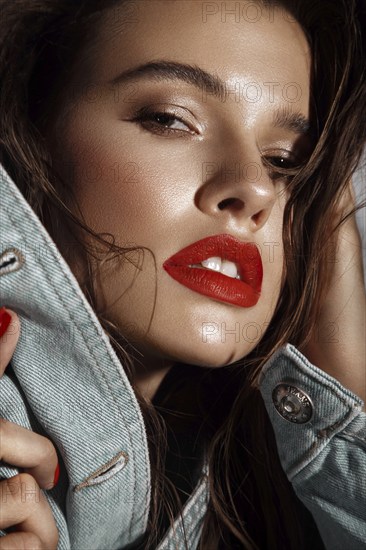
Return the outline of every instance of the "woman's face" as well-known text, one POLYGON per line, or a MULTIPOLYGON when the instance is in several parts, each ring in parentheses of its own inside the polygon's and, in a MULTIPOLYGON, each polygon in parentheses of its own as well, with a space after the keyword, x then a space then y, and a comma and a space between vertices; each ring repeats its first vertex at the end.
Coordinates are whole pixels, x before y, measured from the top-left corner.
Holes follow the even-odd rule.
POLYGON ((72 179, 76 196, 86 221, 96 232, 114 234, 118 246, 144 246, 144 254, 133 252, 123 262, 112 262, 97 281, 99 304, 142 354, 141 361, 152 364, 168 360, 211 366, 227 365, 248 354, 262 337, 272 316, 279 296, 283 266, 282 223, 285 200, 285 180, 274 176, 263 161, 285 166, 296 166, 306 153, 308 137, 310 55, 306 40, 298 24, 286 13, 277 9, 268 11, 252 2, 148 1, 131 3, 110 10, 101 22, 95 45, 80 62, 75 80, 68 86, 68 98, 58 131, 53 128, 51 144, 56 165, 65 178, 72 179), (199 243, 176 261, 165 262, 181 250, 208 237, 214 238, 199 243), (206 270, 200 262, 211 258, 206 270), (260 258, 255 257, 255 248, 247 243, 255 243, 260 258))

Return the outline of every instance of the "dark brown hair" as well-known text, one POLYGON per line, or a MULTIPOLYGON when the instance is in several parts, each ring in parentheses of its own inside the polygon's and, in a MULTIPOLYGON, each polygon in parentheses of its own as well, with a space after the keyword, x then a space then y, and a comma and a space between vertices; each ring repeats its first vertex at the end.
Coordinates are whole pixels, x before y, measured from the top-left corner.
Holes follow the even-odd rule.
MULTIPOLYGON (((286 262, 283 286, 273 318, 265 334, 251 355, 224 369, 196 369, 190 379, 195 381, 202 423, 200 432, 205 441, 210 470, 210 501, 201 539, 201 548, 208 550, 227 548, 269 549, 323 547, 311 517, 296 496, 280 465, 274 435, 258 387, 258 378, 263 364, 277 348, 287 342, 300 346, 304 344, 312 331, 326 285, 328 272, 327 253, 335 228, 337 204, 359 161, 366 135, 364 120, 366 92, 365 75, 366 52, 364 31, 366 27, 365 8, 355 0, 282 0, 261 2, 263 6, 279 6, 294 16, 303 28, 312 50, 312 116, 317 129, 314 150, 304 168, 289 180, 290 197, 285 210, 283 234, 286 262)), ((77 53, 92 43, 96 28, 105 10, 123 6, 126 21, 129 3, 118 0, 0 0, 0 82, 0 160, 57 243, 60 229, 68 228, 71 238, 80 246, 62 250, 66 258, 79 253, 86 268, 81 287, 108 334, 134 388, 134 371, 128 342, 103 312, 97 311, 93 278, 95 266, 130 252, 115 245, 113 235, 97 235, 69 210, 66 199, 72 195, 72 188, 55 173, 43 128, 49 124, 71 71, 77 68, 77 53)), ((181 508, 179 496, 165 473, 166 423, 163 413, 147 403, 135 388, 148 431, 153 484, 148 536, 143 547, 155 548, 161 536, 161 521, 165 511, 171 522, 181 508)))

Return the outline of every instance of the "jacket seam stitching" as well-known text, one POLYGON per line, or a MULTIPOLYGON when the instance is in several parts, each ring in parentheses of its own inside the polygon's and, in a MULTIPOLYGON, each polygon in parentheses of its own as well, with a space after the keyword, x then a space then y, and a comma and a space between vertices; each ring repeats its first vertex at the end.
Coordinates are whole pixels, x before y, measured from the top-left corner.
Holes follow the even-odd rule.
MULTIPOLYGON (((117 408, 120 412, 122 419, 123 417, 120 408, 117 402, 114 397, 112 389, 109 384, 102 369, 101 369, 98 361, 94 354, 92 349, 88 345, 83 333, 80 329, 78 325, 74 320, 69 311, 65 306, 65 310, 70 320, 81 336, 91 357, 95 360, 96 365, 98 368, 114 402, 117 408)), ((49 283, 52 287, 63 305, 66 306, 62 297, 59 293, 56 286, 53 284, 52 280, 49 276, 47 269, 45 269, 44 272, 47 279, 49 283)), ((130 430, 126 424, 126 427, 130 442, 130 446, 132 450, 134 458, 134 493, 135 495, 136 483, 136 475, 137 473, 135 467, 135 455, 132 444, 130 430)), ((131 539, 132 525, 135 521, 136 512, 135 508, 136 508, 133 504, 132 511, 132 520, 130 524, 129 532, 129 536, 131 539)), ((9 217, 14 225, 19 231, 19 227, 17 223, 11 215, 9 211, 8 213, 9 217)), ((64 273, 62 269, 61 271, 63 278, 69 282, 64 273)), ((51 253, 55 260, 54 251, 51 246, 51 253)), ((44 243, 44 238, 42 234, 39 234, 44 243)), ((70 287, 74 294, 75 289, 71 286, 70 287)), ((25 212, 28 219, 29 219, 29 213, 25 212)))

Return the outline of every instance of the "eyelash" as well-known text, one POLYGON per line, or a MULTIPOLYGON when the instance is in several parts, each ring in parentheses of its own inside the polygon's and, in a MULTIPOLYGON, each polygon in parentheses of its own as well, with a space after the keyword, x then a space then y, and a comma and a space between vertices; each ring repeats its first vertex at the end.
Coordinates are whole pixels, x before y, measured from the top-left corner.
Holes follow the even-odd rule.
POLYGON ((272 156, 263 156, 262 159, 264 165, 267 169, 270 176, 273 180, 283 179, 289 181, 294 178, 299 171, 303 167, 303 163, 297 157, 290 158, 279 155, 274 155, 272 156))
POLYGON ((196 129, 193 129, 191 125, 175 113, 170 111, 152 111, 144 107, 137 112, 133 119, 134 122, 138 122, 143 128, 149 131, 152 131, 157 134, 167 136, 167 135, 178 134, 181 136, 187 134, 194 135, 198 133, 196 129), (163 125, 173 121, 177 121, 186 126, 188 130, 170 128, 163 125), (168 120, 164 123, 158 121, 158 119, 164 117, 168 120))

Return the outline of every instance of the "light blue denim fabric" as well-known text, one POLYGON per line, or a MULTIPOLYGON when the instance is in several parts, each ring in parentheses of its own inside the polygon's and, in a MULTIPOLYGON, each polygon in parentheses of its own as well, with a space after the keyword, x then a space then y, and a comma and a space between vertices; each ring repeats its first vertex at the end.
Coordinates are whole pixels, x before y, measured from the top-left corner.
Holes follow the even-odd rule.
POLYGON ((364 405, 361 399, 343 386, 335 379, 313 365, 293 346, 288 345, 278 351, 265 366, 261 374, 260 388, 275 434, 279 454, 282 466, 298 497, 311 512, 324 542, 329 549, 356 550, 366 549, 366 413, 360 412, 364 405), (302 424, 293 423, 283 417, 274 406, 272 395, 274 388, 284 382, 297 388, 311 399, 313 406, 313 416, 310 421, 302 424))
MULTIPOLYGON (((142 414, 134 393, 125 373, 99 322, 83 294, 75 278, 40 221, 2 167, 0 173, 0 193, 1 199, 0 222, 1 241, 0 258, 0 303, 17 312, 21 322, 21 335, 11 362, 15 376, 8 370, 0 381, 0 416, 50 437, 59 451, 62 466, 60 480, 56 488, 45 493, 52 507, 60 534, 59 550, 121 549, 136 540, 146 531, 150 499, 150 469, 147 440, 142 414)), ((202 476, 194 494, 185 507, 188 526, 188 547, 194 548, 197 543, 197 530, 203 518, 207 496, 206 471, 203 467, 202 476)), ((171 548, 176 530, 178 541, 183 540, 179 522, 162 543, 161 550, 171 548)), ((18 470, 1 465, 0 478, 14 475, 18 470)))
MULTIPOLYGON (((73 275, 40 221, 4 170, 0 168, 0 303, 17 312, 21 322, 21 335, 9 369, 0 381, 0 416, 51 438, 60 454, 61 474, 57 487, 45 493, 52 508, 60 535, 58 550, 121 550, 140 538, 146 530, 150 499, 150 467, 145 427, 140 408, 128 379, 100 324, 73 275)), ((261 390, 276 436, 282 464, 299 497, 313 514, 327 548, 347 550, 366 548, 366 414, 360 412, 362 403, 360 399, 307 361, 294 347, 288 346, 279 351, 264 368, 261 390), (288 380, 312 397, 316 411, 310 424, 294 425, 279 415, 272 402, 272 392, 278 382, 288 380), (319 439, 319 430, 323 430, 325 435, 319 439)), ((159 550, 184 549, 184 532, 189 550, 197 548, 208 500, 207 467, 205 463, 195 490, 184 506, 183 520, 179 518, 158 546, 159 550)), ((0 463, 0 477, 7 478, 17 473, 17 469, 0 463)))

